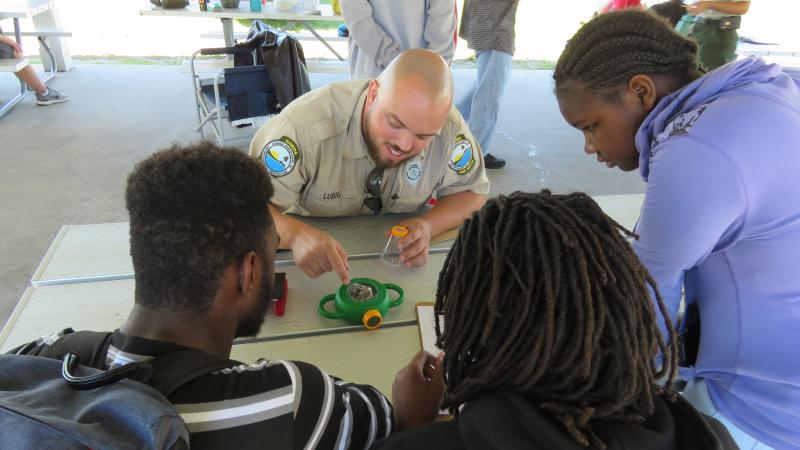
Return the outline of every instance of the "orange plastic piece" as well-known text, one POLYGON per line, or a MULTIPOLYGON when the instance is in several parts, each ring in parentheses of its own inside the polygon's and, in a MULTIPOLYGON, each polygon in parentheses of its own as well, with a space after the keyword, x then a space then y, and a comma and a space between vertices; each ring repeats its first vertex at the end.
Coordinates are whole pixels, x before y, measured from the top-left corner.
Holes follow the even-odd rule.
POLYGON ((373 330, 379 328, 382 323, 382 315, 378 310, 372 309, 364 313, 362 317, 362 324, 368 329, 373 330))

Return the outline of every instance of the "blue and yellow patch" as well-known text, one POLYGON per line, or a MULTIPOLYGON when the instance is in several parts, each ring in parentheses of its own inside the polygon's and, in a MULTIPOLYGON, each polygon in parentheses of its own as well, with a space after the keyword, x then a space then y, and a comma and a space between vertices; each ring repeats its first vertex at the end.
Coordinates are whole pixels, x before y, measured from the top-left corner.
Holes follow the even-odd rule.
POLYGON ((463 133, 456 136, 454 146, 448 166, 454 171, 460 175, 464 175, 470 172, 476 163, 473 146, 463 133))
POLYGON ((274 140, 267 143, 263 148, 261 154, 261 159, 268 173, 274 177, 281 177, 291 173, 297 163, 300 159, 300 153, 299 148, 295 142, 287 136, 283 136, 278 140, 274 140))

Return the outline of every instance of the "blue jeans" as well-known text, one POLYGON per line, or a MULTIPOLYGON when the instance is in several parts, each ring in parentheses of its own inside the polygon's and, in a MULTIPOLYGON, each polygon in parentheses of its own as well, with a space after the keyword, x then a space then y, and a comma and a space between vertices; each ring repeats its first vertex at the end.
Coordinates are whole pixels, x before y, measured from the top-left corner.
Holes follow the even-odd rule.
POLYGON ((466 96, 459 101, 456 106, 466 121, 472 134, 478 142, 483 154, 487 154, 497 121, 501 99, 511 71, 512 61, 512 55, 494 50, 477 52, 477 82, 466 96))
POLYGON ((772 450, 772 447, 762 443, 740 429, 719 412, 713 404, 709 396, 705 380, 702 378, 695 378, 689 382, 683 392, 683 397, 696 408, 700 412, 714 418, 723 424, 727 429, 733 439, 742 450, 772 450))

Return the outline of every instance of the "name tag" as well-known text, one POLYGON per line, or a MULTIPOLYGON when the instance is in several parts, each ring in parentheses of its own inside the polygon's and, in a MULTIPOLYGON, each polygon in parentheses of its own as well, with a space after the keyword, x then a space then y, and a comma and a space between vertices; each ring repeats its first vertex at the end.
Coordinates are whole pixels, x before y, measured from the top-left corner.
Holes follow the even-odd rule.
POLYGON ((339 192, 327 193, 323 193, 323 199, 325 200, 329 200, 340 199, 342 195, 342 191, 337 191, 339 192))

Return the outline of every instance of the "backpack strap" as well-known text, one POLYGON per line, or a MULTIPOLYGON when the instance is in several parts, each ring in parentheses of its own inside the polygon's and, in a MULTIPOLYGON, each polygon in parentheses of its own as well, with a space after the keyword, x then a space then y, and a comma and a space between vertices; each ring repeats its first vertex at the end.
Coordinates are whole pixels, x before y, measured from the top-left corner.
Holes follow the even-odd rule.
POLYGON ((102 370, 105 365, 106 355, 111 342, 111 337, 113 333, 109 332, 79 331, 66 334, 52 343, 44 354, 38 355, 58 359, 63 359, 68 353, 72 353, 78 356, 81 364, 102 370))
POLYGON ((159 391, 166 397, 182 386, 208 373, 240 364, 236 361, 211 355, 199 350, 187 349, 168 353, 157 357, 147 362, 133 362, 104 371, 96 371, 84 376, 78 375, 77 371, 80 360, 74 353, 68 353, 63 357, 62 377, 71 388, 78 390, 88 390, 107 385, 125 378, 130 378, 149 385, 159 391))
POLYGON ((67 334, 54 342, 43 356, 63 360, 62 375, 70 386, 76 389, 91 389, 111 383, 124 378, 132 378, 152 386, 167 397, 180 387, 210 372, 239 365, 240 362, 212 355, 196 349, 179 350, 161 355, 147 362, 134 362, 109 370, 103 371, 107 352, 111 342, 112 332, 79 331, 67 334), (79 377, 77 371, 77 363, 102 371, 79 377))
POLYGON ((75 353, 69 352, 64 356, 61 373, 62 377, 71 388, 78 390, 86 390, 93 389, 107 385, 125 378, 132 378, 140 381, 148 379, 151 374, 151 367, 145 363, 133 362, 107 370, 98 370, 94 371, 88 375, 82 376, 78 375, 78 365, 81 359, 75 353))

